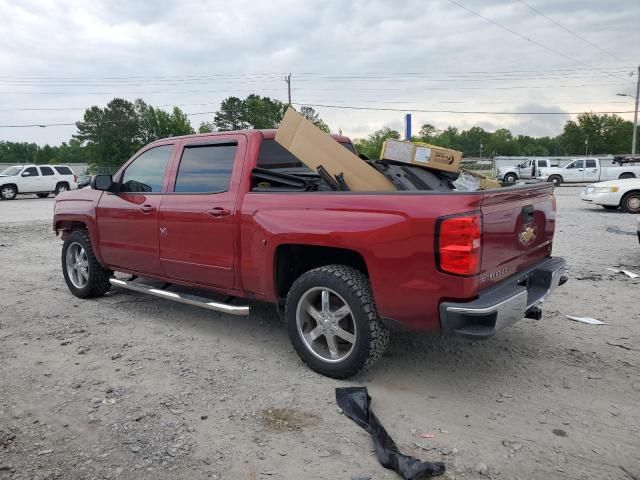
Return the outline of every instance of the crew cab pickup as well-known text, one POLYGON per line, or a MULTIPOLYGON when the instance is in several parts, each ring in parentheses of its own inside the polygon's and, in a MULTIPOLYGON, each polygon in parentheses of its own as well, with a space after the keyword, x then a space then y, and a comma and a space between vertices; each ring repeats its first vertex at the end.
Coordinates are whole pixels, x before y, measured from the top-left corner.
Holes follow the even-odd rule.
POLYGON ((513 183, 520 179, 531 179, 540 175, 541 169, 550 167, 550 161, 547 159, 533 159, 531 160, 527 160, 517 165, 506 166, 498 168, 496 172, 496 179, 502 181, 509 183, 513 183))
MULTIPOLYGON (((551 256, 557 208, 551 184, 526 185, 474 192, 455 192, 427 181, 429 171, 416 165, 377 167, 398 179, 403 171, 420 189, 384 192, 337 191, 274 140, 274 130, 252 130, 176 137, 154 142, 137 152, 114 176, 96 175, 89 187, 57 196, 52 229, 62 236, 62 271, 69 290, 79 298, 98 297, 114 286, 236 315, 249 315, 249 301, 273 302, 286 322, 291 340, 302 360, 321 374, 344 379, 373 363, 382 355, 392 329, 437 330, 473 339, 488 339, 498 330, 525 317, 540 319, 540 305, 554 289, 566 281, 564 259, 551 256)), ((348 137, 332 136, 347 149, 354 150, 348 137)))
POLYGON ((35 194, 39 197, 44 198, 48 197, 51 193, 58 194, 78 187, 77 181, 77 177, 70 167, 61 165, 20 165, 7 168, 0 173, 0 197, 4 200, 12 200, 16 198, 18 194, 35 194))
POLYGON ((640 167, 633 164, 622 164, 619 166, 604 166, 599 158, 589 158, 585 159, 576 159, 564 167, 553 167, 540 169, 539 179, 550 182, 557 186, 563 183, 569 183, 598 182, 610 180, 633 178, 640 177, 640 167))

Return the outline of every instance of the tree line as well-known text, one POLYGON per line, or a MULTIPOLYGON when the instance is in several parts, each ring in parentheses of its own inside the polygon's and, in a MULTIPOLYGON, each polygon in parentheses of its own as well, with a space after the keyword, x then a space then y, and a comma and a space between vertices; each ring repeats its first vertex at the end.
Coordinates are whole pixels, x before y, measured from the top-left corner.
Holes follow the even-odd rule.
MULTIPOLYGON (((187 114, 175 106, 170 112, 148 104, 140 98, 133 102, 115 97, 104 107, 92 106, 85 111, 81 121, 76 122, 77 133, 68 141, 56 146, 40 146, 35 143, 0 141, 0 163, 87 163, 93 166, 115 170, 141 147, 157 139, 195 133, 187 114)), ((489 132, 477 126, 462 131, 452 126, 440 130, 431 124, 424 124, 412 139, 462 151, 465 156, 479 156, 482 148, 482 155, 573 155, 585 153, 585 140, 589 154, 612 154, 629 153, 633 124, 616 115, 585 113, 565 123, 562 133, 555 137, 514 136, 507 128, 489 132)), ((224 99, 212 120, 201 122, 198 128, 199 133, 248 129, 277 128, 288 106, 279 100, 252 94, 245 98, 231 97, 224 99)), ((378 158, 385 138, 401 138, 400 132, 385 127, 361 139, 354 139, 357 150, 371 158, 378 158)), ((297 110, 325 132, 329 132, 329 127, 312 107, 302 106, 297 110)))
MULTIPOLYGON (((417 136, 412 137, 412 141, 420 141, 461 151, 468 157, 499 155, 516 156, 562 156, 592 154, 624 154, 630 152, 633 123, 613 114, 582 113, 574 120, 566 121, 562 133, 554 137, 547 136, 537 137, 525 135, 513 135, 511 131, 505 128, 490 132, 476 126, 463 131, 451 126, 440 131, 431 124, 423 124, 417 136)), ((355 141, 358 151, 372 158, 378 158, 385 138, 402 138, 399 132, 385 127, 362 139, 355 141)))

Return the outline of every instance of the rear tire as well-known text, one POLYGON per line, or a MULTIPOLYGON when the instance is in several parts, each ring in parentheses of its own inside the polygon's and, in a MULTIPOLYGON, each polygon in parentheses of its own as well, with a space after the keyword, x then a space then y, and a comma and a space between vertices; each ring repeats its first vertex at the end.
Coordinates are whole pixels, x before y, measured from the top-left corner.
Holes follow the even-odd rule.
POLYGON ((562 183, 562 177, 561 177, 558 175, 551 175, 553 176, 549 177, 548 182, 551 182, 556 187, 560 186, 562 183))
POLYGON ((634 174, 632 173, 626 172, 628 173, 624 173, 619 176, 619 179, 627 179, 636 178, 634 174))
POLYGON ((508 183, 514 183, 516 182, 518 178, 515 174, 511 173, 509 173, 504 177, 504 181, 508 183))
POLYGON ((630 192, 623 197, 621 201, 621 208, 623 212, 634 214, 640 214, 640 192, 630 192))
POLYGON ((17 194, 17 190, 14 186, 10 185, 5 185, 0 188, 0 197, 4 200, 13 200, 16 198, 17 194))
POLYGON ((54 192, 56 196, 61 193, 64 192, 71 190, 67 182, 62 182, 58 184, 57 184, 54 192))
POLYGON ((40 193, 36 194, 39 198, 47 198, 49 197, 49 193, 40 193))
POLYGON ((300 358, 311 368, 321 374, 335 378, 346 378, 372 366, 382 355, 389 341, 389 331, 381 322, 374 301, 369 280, 363 273, 351 267, 343 265, 329 265, 306 272, 295 281, 287 296, 285 313, 290 339, 300 358))
POLYGON ((89 235, 86 230, 73 230, 65 240, 62 249, 62 268, 65 281, 72 294, 79 298, 89 298, 103 296, 110 288, 109 278, 112 272, 102 267, 98 262, 93 251, 89 235))

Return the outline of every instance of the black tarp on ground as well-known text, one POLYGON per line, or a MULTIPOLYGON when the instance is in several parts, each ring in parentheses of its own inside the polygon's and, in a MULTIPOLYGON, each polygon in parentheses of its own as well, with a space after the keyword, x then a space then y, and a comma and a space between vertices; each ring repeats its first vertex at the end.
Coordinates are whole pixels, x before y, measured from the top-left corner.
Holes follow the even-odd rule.
POLYGON ((336 400, 339 407, 343 410, 344 414, 355 422, 372 436, 378 460, 384 467, 396 471, 406 480, 414 480, 441 475, 445 472, 445 464, 438 462, 423 462, 413 457, 401 453, 395 443, 370 408, 371 399, 365 387, 348 387, 344 388, 336 388, 336 400))

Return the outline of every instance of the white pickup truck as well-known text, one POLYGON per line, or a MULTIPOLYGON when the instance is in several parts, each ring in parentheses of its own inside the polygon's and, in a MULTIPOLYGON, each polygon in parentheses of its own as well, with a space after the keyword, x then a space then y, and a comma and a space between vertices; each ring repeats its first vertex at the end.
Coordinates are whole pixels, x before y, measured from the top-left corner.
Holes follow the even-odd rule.
POLYGON ((540 173, 537 178, 550 182, 557 186, 563 183, 570 183, 597 182, 611 180, 633 178, 640 177, 640 166, 636 166, 631 164, 618 166, 602 166, 600 160, 596 158, 588 158, 584 159, 577 159, 562 167, 552 167, 540 169, 540 173))
POLYGON ((0 173, 0 198, 4 200, 14 200, 18 194, 35 194, 41 198, 45 198, 51 193, 58 194, 62 192, 78 188, 77 177, 69 166, 58 165, 21 165, 8 167, 0 173))
POLYGON ((530 179, 538 176, 541 169, 551 167, 549 159, 534 159, 532 160, 526 160, 518 165, 514 165, 499 167, 496 172, 496 178, 500 181, 511 183, 513 183, 520 179, 530 179))

